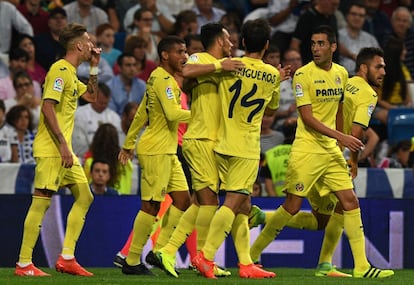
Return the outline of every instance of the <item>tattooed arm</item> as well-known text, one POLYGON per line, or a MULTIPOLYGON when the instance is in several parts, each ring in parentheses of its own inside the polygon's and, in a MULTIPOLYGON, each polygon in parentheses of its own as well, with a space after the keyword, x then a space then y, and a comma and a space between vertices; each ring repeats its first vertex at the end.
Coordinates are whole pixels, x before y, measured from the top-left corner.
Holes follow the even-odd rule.
POLYGON ((97 100, 98 90, 98 76, 97 78, 98 70, 98 66, 100 58, 100 54, 101 50, 100 48, 92 48, 91 54, 90 65, 91 66, 89 79, 87 85, 87 91, 82 95, 82 99, 83 99, 88 102, 94 102, 97 100))

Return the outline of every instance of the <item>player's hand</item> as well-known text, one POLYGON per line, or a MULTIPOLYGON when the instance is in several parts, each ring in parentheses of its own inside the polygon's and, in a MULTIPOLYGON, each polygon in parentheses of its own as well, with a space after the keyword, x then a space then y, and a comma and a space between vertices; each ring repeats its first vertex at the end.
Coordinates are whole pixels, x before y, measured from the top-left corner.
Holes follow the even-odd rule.
POLYGON ((98 66, 99 63, 102 50, 101 48, 96 47, 92 47, 91 50, 91 56, 90 61, 89 61, 91 66, 98 66))
POLYGON ((122 165, 126 165, 128 161, 128 160, 132 159, 133 155, 133 150, 131 150, 121 149, 121 150, 118 156, 118 159, 122 165))
POLYGON ((229 58, 227 58, 222 61, 221 62, 222 70, 227 71, 237 71, 245 67, 244 63, 238 60, 232 60, 229 58))
POLYGON ((61 157, 62 159, 61 165, 66 168, 71 168, 73 165, 73 157, 71 152, 68 147, 66 143, 63 143, 59 145, 61 157))
POLYGON ((358 167, 357 162, 353 161, 351 160, 353 159, 349 159, 347 162, 350 169, 349 169, 351 177, 353 178, 351 179, 355 179, 357 177, 358 171, 358 167))
POLYGON ((280 74, 280 81, 283 81, 289 79, 291 76, 291 65, 287 65, 283 67, 282 67, 280 63, 277 68, 280 74))
POLYGON ((339 143, 351 150, 351 151, 356 152, 360 150, 364 149, 364 144, 357 138, 351 135, 347 135, 343 134, 339 141, 339 143))

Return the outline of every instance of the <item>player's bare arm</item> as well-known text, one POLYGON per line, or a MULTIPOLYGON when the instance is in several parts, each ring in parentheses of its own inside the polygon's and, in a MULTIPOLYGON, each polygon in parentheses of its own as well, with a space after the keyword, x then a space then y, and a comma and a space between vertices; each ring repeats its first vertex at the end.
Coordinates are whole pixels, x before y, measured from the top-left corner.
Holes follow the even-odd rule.
POLYGON ((313 116, 312 107, 309 103, 309 105, 304 105, 297 108, 303 121, 305 125, 326 136, 337 139, 343 146, 348 147, 352 151, 358 151, 364 146, 362 142, 358 139, 351 135, 346 135, 336 130, 332 129, 328 127, 313 116))
POLYGON ((133 155, 133 149, 126 149, 122 148, 120 152, 119 151, 118 160, 119 160, 121 164, 125 166, 128 162, 128 160, 132 159, 133 155))
POLYGON ((52 133, 59 148, 62 160, 62 166, 68 168, 72 167, 73 163, 73 159, 72 154, 68 147, 67 143, 63 135, 59 125, 56 117, 55 106, 57 103, 55 100, 45 99, 41 110, 44 116, 45 122, 48 128, 52 133))

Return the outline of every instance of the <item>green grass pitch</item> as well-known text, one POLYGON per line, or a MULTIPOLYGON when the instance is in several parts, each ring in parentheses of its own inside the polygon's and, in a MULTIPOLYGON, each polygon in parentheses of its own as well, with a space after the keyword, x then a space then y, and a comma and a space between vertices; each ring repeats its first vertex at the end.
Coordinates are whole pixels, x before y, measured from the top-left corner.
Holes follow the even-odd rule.
MULTIPOLYGON (((51 269, 43 269, 53 275, 50 277, 17 277, 13 275, 14 268, 0 268, 0 285, 23 285, 27 284, 40 285, 127 285, 131 284, 138 285, 206 285, 218 284, 235 285, 243 284, 262 285, 340 285, 351 285, 355 284, 374 285, 390 284, 395 285, 410 285, 414 284, 414 269, 396 270, 395 275, 389 278, 381 279, 328 278, 314 277, 312 269, 290 268, 273 268, 269 270, 277 272, 277 277, 273 279, 242 279, 238 277, 238 272, 236 268, 230 269, 232 276, 215 280, 206 279, 189 270, 183 269, 180 270, 180 276, 178 279, 167 276, 165 273, 158 269, 151 269, 157 276, 152 277, 140 276, 131 276, 123 275, 119 269, 113 268, 87 268, 96 275, 92 277, 80 277, 59 273, 51 269)), ((350 273, 350 269, 342 271, 350 273)))

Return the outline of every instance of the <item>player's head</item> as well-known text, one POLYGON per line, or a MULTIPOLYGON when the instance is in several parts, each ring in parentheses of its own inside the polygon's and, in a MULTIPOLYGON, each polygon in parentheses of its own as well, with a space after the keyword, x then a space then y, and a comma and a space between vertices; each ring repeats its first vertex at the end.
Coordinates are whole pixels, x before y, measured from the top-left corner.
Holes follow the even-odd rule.
POLYGON ((220 23, 209 23, 202 26, 200 34, 202 43, 205 49, 205 50, 209 50, 218 45, 221 49, 222 57, 231 55, 231 49, 233 45, 230 40, 229 32, 225 29, 224 25, 220 23))
POLYGON ((65 27, 62 31, 59 36, 59 43, 65 48, 67 52, 76 52, 80 58, 84 61, 90 60, 91 56, 91 51, 93 44, 90 39, 90 37, 85 26, 77 23, 71 23, 65 27))
POLYGON ((384 54, 382 49, 374 47, 368 47, 360 50, 357 56, 356 61, 356 73, 361 76, 365 78, 369 84, 376 87, 380 87, 384 78, 385 74, 385 69, 384 54))
POLYGON ((329 69, 332 63, 333 54, 337 48, 337 43, 335 31, 330 26, 326 25, 321 25, 316 28, 312 33, 311 40, 311 51, 313 56, 313 60, 318 67, 325 69, 329 69))
POLYGON ((261 19, 254 20, 250 20, 245 22, 242 27, 241 30, 242 43, 244 47, 246 52, 251 53, 261 52, 267 48, 269 43, 271 29, 269 24, 267 20, 261 19))
POLYGON ((186 48, 184 40, 176 36, 167 36, 160 41, 158 45, 158 54, 160 59, 160 63, 166 70, 172 74, 182 71, 182 68, 185 63, 187 59, 186 48))

